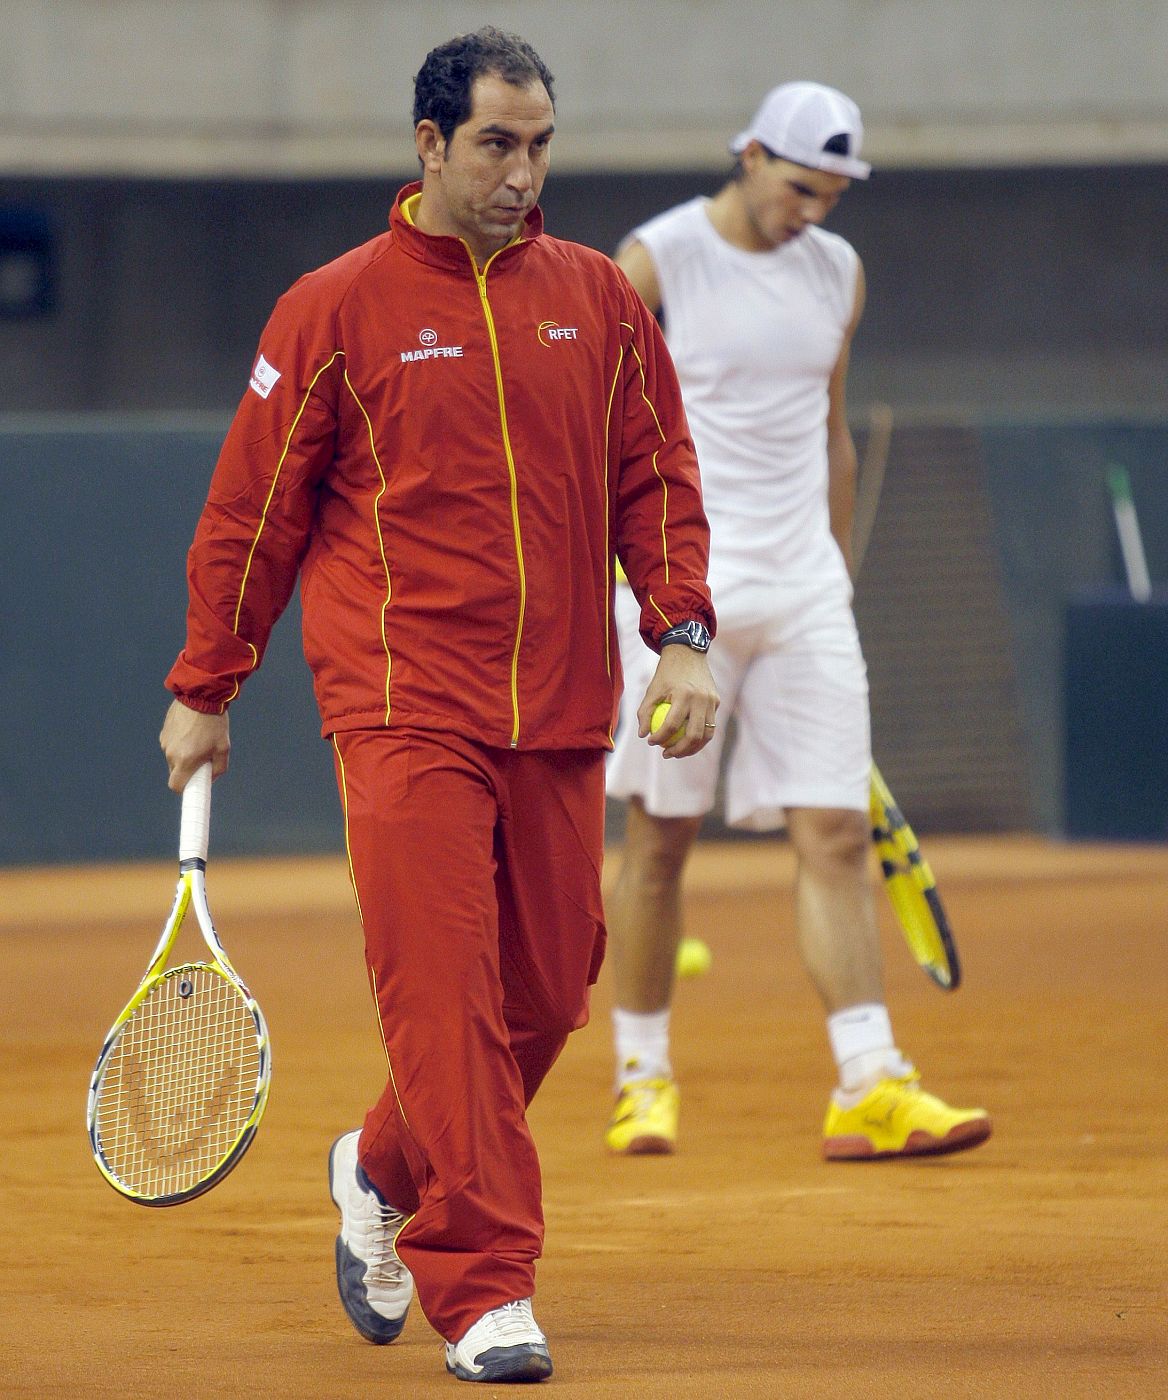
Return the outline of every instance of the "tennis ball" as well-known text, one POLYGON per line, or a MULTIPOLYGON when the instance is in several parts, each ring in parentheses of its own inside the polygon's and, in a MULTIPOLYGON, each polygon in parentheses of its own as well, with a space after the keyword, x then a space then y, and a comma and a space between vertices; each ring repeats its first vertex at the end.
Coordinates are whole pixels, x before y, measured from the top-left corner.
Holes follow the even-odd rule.
POLYGON ((708 972, 712 963, 712 951, 702 939, 686 937, 681 940, 678 946, 676 961, 676 974, 682 978, 695 978, 708 972))
MULTIPOLYGON (((656 733, 665 722, 671 707, 670 702, 662 701, 655 706, 650 719, 650 733, 656 733)), ((665 747, 669 747, 683 737, 686 732, 684 722, 665 747)))

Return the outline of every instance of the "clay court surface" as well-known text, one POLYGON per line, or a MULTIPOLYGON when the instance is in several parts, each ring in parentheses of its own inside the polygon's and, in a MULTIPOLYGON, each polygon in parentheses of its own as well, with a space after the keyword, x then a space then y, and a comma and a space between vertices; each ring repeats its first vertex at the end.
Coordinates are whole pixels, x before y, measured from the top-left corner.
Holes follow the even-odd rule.
MULTIPOLYGON (((531 1112, 545 1167, 547 1239, 536 1305, 558 1369, 546 1389, 563 1397, 1156 1396, 1168 1394, 1168 1140, 1164 1097, 1168 977, 1168 847, 1061 847, 1033 839, 927 842, 963 953, 967 984, 953 996, 938 991, 913 964, 886 918, 887 987, 898 1037, 939 1093, 992 1111, 996 1132, 986 1147, 950 1158, 867 1165, 821 1163, 817 1133, 831 1079, 820 1011, 792 953, 790 853, 781 843, 703 846, 692 870, 689 921, 714 948, 713 971, 681 986, 675 1016, 675 1066, 683 1085, 682 1149, 675 1158, 608 1159, 599 1145, 610 1097, 609 980, 602 973, 591 1026, 576 1035, 531 1112)), ((4 1020, 0 1179, 0 1395, 349 1397, 455 1395, 465 1388, 444 1373, 439 1342, 416 1307, 398 1344, 375 1349, 352 1332, 335 1299, 332 1256, 336 1219, 324 1179, 327 1147, 379 1090, 383 1067, 342 860, 212 863, 207 888, 226 945, 266 1008, 276 1071, 268 1113, 249 1156, 219 1188, 187 1206, 151 1211, 121 1200, 97 1174, 84 1131, 85 1090, 101 1036, 143 969, 169 903, 174 873, 167 864, 81 871, 0 871, 4 1020)))

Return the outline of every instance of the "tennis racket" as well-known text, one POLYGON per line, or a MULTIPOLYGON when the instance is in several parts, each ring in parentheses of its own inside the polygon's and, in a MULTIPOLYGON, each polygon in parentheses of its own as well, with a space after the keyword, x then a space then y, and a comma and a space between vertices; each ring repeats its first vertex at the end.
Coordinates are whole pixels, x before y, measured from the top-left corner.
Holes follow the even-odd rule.
POLYGON ((870 816, 873 838, 881 865, 886 890, 909 947, 919 965, 943 989, 954 990, 960 985, 961 969, 954 940, 932 871, 921 853, 916 837, 900 810, 877 767, 873 762, 870 786, 870 816))
POLYGON ((269 1036, 262 1012, 231 964, 214 927, 204 888, 209 835, 211 767, 207 762, 193 775, 183 793, 179 849, 179 879, 173 906, 142 982, 107 1034, 92 1075, 88 1097, 88 1131, 97 1166, 113 1188, 139 1204, 158 1207, 178 1204, 204 1193, 224 1178, 250 1146, 267 1102, 271 1073, 269 1036), (168 968, 166 964, 191 907, 212 959, 168 968))

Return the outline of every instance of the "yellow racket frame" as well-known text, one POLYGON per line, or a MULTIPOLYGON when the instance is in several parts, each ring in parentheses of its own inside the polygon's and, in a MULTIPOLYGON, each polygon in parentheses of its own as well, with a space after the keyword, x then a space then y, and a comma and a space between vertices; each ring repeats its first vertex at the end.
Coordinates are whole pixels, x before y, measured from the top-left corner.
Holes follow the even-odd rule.
POLYGON ((873 762, 870 785, 870 818, 872 834, 883 876, 885 889, 913 957, 936 984, 946 990, 955 990, 960 984, 961 970, 954 940, 932 871, 920 850, 916 837, 894 799, 877 766, 873 762))
POLYGON ((262 1011, 229 960, 212 920, 205 891, 205 866, 208 841, 211 769, 208 763, 193 776, 184 792, 180 852, 180 874, 172 907, 142 981, 107 1033, 91 1077, 87 1099, 87 1127, 95 1163, 109 1184, 126 1198, 146 1206, 169 1206, 193 1199, 221 1181, 242 1157, 252 1140, 267 1105, 271 1079, 270 1037, 262 1011), (137 1009, 156 987, 166 979, 199 970, 222 977, 242 999, 251 1016, 255 1031, 258 1057, 252 1107, 233 1140, 214 1165, 186 1188, 163 1194, 147 1194, 120 1178, 106 1159, 102 1146, 99 1119, 99 1102, 104 1076, 121 1036, 137 1009), (192 907, 212 961, 190 962, 168 969, 167 962, 187 913, 192 907))

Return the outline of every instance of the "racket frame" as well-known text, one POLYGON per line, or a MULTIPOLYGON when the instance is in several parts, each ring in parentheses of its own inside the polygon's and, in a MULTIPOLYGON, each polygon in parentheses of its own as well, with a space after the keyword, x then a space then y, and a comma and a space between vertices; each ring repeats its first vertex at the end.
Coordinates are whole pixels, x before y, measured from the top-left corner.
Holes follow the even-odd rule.
POLYGON ((888 896, 914 958, 935 983, 944 990, 955 991, 961 983, 961 968, 954 938, 932 871, 921 850, 915 834, 901 811, 877 766, 873 761, 870 782, 870 815, 872 834, 888 896))
MULTIPOLYGON (((952 932, 930 867, 921 852, 916 837, 873 760, 870 777, 870 826, 890 902, 914 959, 943 990, 956 990, 961 980, 961 968, 952 932)), ((868 434, 863 461, 859 469, 852 528, 852 578, 857 579, 870 542, 883 487, 893 428, 893 411, 887 404, 875 403, 871 407, 868 434)))
POLYGON ((205 887, 206 856, 208 847, 211 768, 209 763, 201 767, 184 788, 180 843, 179 877, 172 907, 143 978, 106 1035, 91 1077, 87 1101, 87 1126, 94 1159, 103 1176, 116 1191, 136 1203, 153 1207, 173 1206, 195 1198, 220 1182, 238 1164, 253 1139, 267 1104, 271 1078, 270 1036, 262 1010, 229 959, 212 920, 205 887), (123 1032, 138 1008, 156 987, 167 978, 195 971, 208 971, 225 979, 243 1000, 254 1024, 259 1060, 251 1110, 229 1148, 211 1172, 183 1190, 162 1195, 144 1194, 121 1179, 104 1158, 98 1124, 99 1099, 106 1070, 123 1032), (187 914, 191 908, 212 960, 189 962, 170 968, 167 962, 187 914))

